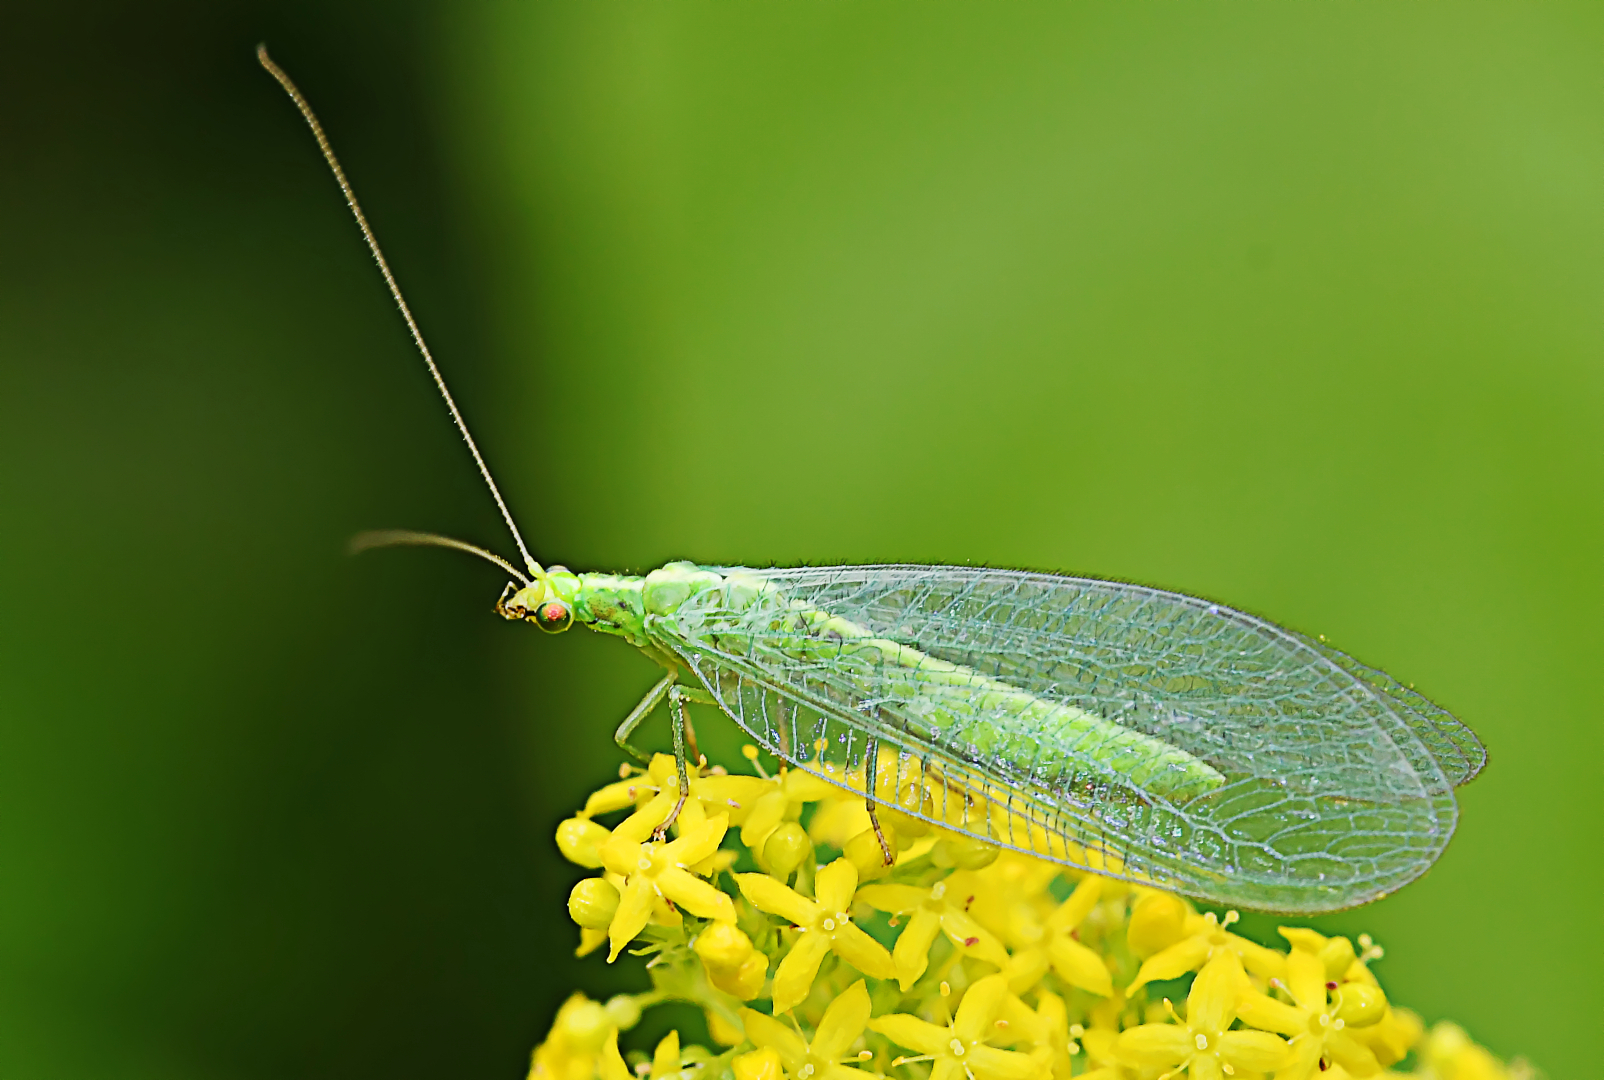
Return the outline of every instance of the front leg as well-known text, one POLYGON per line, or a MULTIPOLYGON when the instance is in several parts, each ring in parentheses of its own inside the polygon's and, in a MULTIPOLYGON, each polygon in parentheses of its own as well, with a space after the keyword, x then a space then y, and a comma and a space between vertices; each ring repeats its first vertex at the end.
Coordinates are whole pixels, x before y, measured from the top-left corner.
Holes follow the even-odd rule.
POLYGON ((669 692, 677 680, 678 672, 671 669, 646 695, 631 711, 615 731, 614 739, 616 744, 627 753, 644 764, 650 765, 650 756, 632 745, 628 740, 633 733, 669 692))
POLYGON ((678 798, 672 811, 653 833, 656 840, 662 840, 679 815, 688 797, 689 781, 686 754, 686 730, 687 722, 684 709, 684 701, 691 696, 682 688, 672 684, 667 687, 678 782, 678 798))

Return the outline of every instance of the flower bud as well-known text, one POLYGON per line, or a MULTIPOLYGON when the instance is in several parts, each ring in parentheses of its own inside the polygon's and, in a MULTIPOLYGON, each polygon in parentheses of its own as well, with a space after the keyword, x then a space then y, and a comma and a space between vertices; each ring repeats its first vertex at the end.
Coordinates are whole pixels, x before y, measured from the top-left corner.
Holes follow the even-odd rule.
POLYGON ((735 1057, 730 1064, 736 1080, 784 1080, 778 1053, 773 1047, 765 1047, 735 1057))
POLYGON ((843 849, 843 854, 857 869, 860 883, 886 875, 892 867, 886 865, 885 850, 881 843, 881 835, 894 857, 897 847, 897 839, 895 831, 889 824, 882 822, 879 836, 872 826, 849 839, 843 849))
POLYGON ((1146 959, 1182 939, 1187 910, 1183 901, 1168 893, 1146 892, 1137 900, 1132 912, 1127 933, 1128 945, 1138 958, 1146 959))
POLYGON ((738 968, 709 968, 710 981, 716 988, 744 1001, 757 997, 762 991, 767 973, 768 957, 762 953, 753 950, 738 968))
POLYGON ((943 838, 932 851, 932 861, 939 865, 950 865, 959 869, 970 870, 982 869, 996 860, 1000 854, 1000 849, 996 846, 981 840, 961 835, 950 835, 943 838))
POLYGON ((710 968, 736 969, 753 953, 753 945, 747 935, 731 922, 714 922, 697 937, 694 950, 710 968))
POLYGON ((1386 1012, 1387 1004, 1384 994, 1379 988, 1358 982, 1345 982, 1338 987, 1333 995, 1333 1013, 1349 1026, 1367 1026, 1380 1020, 1386 1012))
POLYGON ((608 1020, 620 1030, 630 1030, 640 1021, 642 1010, 634 995, 620 994, 609 999, 604 1007, 608 1020))
POLYGON ((907 840, 916 839, 927 835, 932 827, 929 823, 896 810, 882 807, 878 812, 882 822, 893 827, 899 836, 907 840))
POLYGON ((611 835, 610 830, 591 820, 575 817, 564 820, 557 828, 556 841, 560 851, 568 860, 584 868, 595 869, 603 866, 599 848, 611 835))
POLYGON ((769 836, 763 846, 763 859, 773 873, 783 881, 803 863, 812 849, 812 844, 804 829, 796 822, 783 822, 769 836))
POLYGON ((577 925, 589 929, 604 929, 608 927, 617 911, 620 901, 620 893, 610 882, 600 877, 586 878, 575 885, 569 897, 568 905, 570 916, 577 925))

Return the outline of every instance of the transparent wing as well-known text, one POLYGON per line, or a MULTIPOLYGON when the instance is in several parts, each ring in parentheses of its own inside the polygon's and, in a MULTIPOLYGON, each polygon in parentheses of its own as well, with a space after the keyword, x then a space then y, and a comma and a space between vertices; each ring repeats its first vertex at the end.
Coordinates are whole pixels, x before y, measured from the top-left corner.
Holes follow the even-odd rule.
POLYGON ((863 789, 872 768, 878 793, 907 812, 998 843, 1226 904, 1304 913, 1351 906, 1395 889, 1423 872, 1447 844, 1457 818, 1452 786, 1474 774, 1485 757, 1470 731, 1419 695, 1336 651, 1243 613, 1190 597, 1119 583, 986 569, 889 566, 721 571, 726 585, 694 596, 648 630, 684 659, 726 711, 766 748, 835 782, 863 789))

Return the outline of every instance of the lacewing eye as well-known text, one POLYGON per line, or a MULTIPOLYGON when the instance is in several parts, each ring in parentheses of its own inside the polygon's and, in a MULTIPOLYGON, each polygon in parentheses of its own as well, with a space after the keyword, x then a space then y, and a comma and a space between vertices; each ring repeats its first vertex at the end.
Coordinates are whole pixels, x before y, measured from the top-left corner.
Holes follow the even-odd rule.
POLYGON ((548 600, 539 605, 534 614, 534 620, 540 629, 549 633, 559 633, 565 631, 573 624, 573 613, 571 607, 561 600, 548 600))

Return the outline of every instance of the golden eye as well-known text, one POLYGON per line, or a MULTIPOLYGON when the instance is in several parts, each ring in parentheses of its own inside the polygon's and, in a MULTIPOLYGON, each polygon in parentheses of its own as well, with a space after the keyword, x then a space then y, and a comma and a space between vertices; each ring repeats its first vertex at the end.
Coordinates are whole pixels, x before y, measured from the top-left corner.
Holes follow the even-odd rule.
POLYGON ((557 599, 543 601, 536 609, 533 618, 539 628, 549 633, 559 633, 565 631, 573 624, 573 609, 564 601, 557 599))

